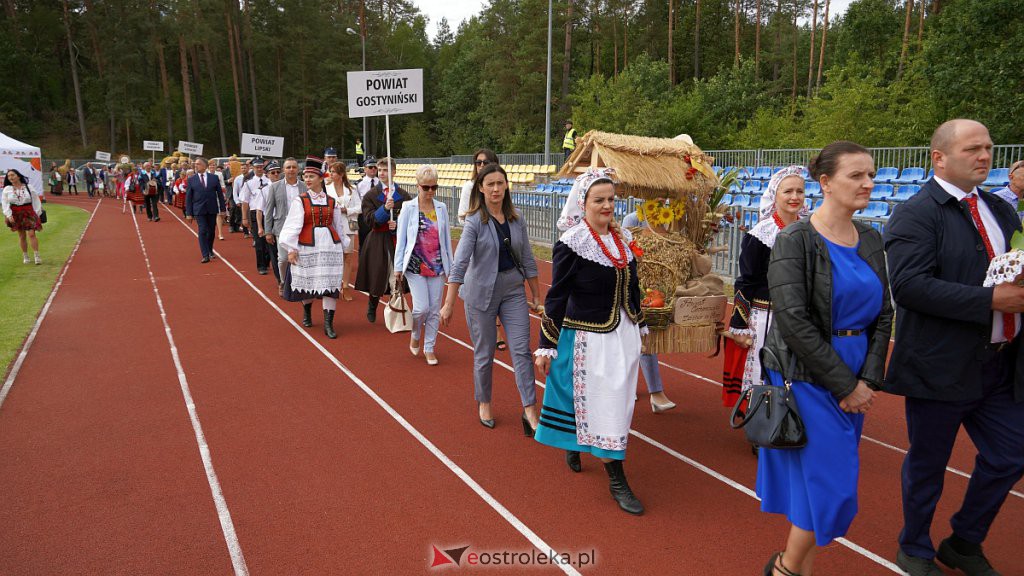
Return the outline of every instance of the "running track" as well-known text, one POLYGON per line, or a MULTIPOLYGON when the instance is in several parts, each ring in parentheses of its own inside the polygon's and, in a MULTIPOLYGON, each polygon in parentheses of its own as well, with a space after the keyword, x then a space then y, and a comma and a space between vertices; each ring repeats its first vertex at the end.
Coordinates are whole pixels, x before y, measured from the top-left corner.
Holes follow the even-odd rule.
MULTIPOLYGON (((668 395, 681 406, 668 414, 652 415, 644 392, 640 393, 626 468, 633 488, 648 509, 642 518, 622 514, 608 495, 606 477, 597 460, 585 458, 582 475, 567 471, 561 453, 522 438, 514 380, 506 364, 496 367, 494 408, 499 427, 489 431, 477 424, 470 372, 472 357, 461 309, 438 343, 439 367, 430 367, 407 352, 406 338, 364 321, 365 296, 339 306, 336 341, 325 339, 318 310, 312 330, 299 327, 300 307, 279 300, 273 278, 257 276, 250 244, 235 234, 216 244, 221 259, 200 266, 193 230, 167 208, 156 225, 121 214, 120 203, 68 197, 57 201, 96 211, 32 337, 0 390, 0 574, 248 574, 371 574, 438 573, 472 569, 450 565, 430 569, 434 550, 471 546, 469 552, 596 551, 597 566, 530 568, 538 573, 757 574, 770 554, 784 543, 785 520, 759 513, 753 492, 756 464, 740 434, 729 430, 720 400, 720 360, 682 354, 662 357, 668 395)), ((867 420, 862 448, 861 511, 847 538, 821 551, 818 574, 892 574, 900 518, 899 474, 906 438, 900 399, 884 395, 867 420)), ((1019 553, 1024 515, 1024 484, 1007 499, 985 548, 1003 574, 1024 574, 1024 555, 1019 553)), ((973 448, 964 436, 953 457, 932 534, 943 538, 972 468, 973 448)), ((522 574, 521 566, 487 571, 522 574)), ((542 282, 550 282, 550 266, 542 264, 542 282)))

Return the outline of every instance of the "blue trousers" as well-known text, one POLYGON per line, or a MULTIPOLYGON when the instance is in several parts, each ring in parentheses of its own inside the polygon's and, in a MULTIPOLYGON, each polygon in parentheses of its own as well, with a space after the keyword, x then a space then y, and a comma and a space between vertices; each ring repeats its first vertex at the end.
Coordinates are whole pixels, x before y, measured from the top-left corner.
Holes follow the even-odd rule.
POLYGON ((988 357, 982 365, 982 379, 985 383, 984 396, 979 400, 954 402, 907 398, 905 406, 910 445, 902 470, 904 525, 899 537, 900 548, 909 556, 934 558, 935 549, 929 533, 936 506, 942 492, 947 465, 960 427, 964 427, 978 450, 975 464, 961 508, 951 519, 952 532, 966 541, 981 544, 985 539, 990 527, 1009 492, 1024 473, 1024 403, 1015 403, 1012 390, 1018 343, 1000 352, 984 352, 988 357))
POLYGON ((212 257, 213 252, 213 243, 215 234, 216 220, 216 214, 201 214, 194 216, 198 226, 198 240, 201 253, 204 258, 212 257))
POLYGON ((660 372, 658 354, 641 354, 640 361, 640 367, 649 393, 652 394, 658 393, 663 391, 663 384, 660 372))

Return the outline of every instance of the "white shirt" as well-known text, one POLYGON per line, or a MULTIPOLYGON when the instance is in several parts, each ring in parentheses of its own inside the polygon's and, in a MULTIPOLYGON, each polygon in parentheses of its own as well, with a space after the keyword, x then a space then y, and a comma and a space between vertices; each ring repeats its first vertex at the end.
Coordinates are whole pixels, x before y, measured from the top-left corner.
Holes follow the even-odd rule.
POLYGON ((13 213, 11 206, 15 206, 31 204, 37 215, 41 213, 42 209, 41 202, 37 194, 33 194, 28 186, 23 186, 17 189, 10 185, 3 188, 2 193, 2 212, 5 218, 11 217, 13 213))
MULTIPOLYGON (((937 176, 934 176, 935 181, 948 193, 959 202, 964 200, 970 193, 978 196, 978 209, 992 247, 994 256, 999 256, 1006 252, 1006 241, 997 220, 988 205, 975 188, 970 191, 966 192, 937 176)), ((992 344, 1007 341, 1003 332, 1003 312, 993 311, 993 317, 991 339, 992 344)), ((1016 333, 1020 333, 1021 325, 1021 314, 1015 314, 1016 333)))
POLYGON ((245 183, 244 178, 241 174, 233 180, 232 194, 233 200, 236 205, 241 203, 243 201, 240 197, 240 195, 245 183))
POLYGON ((243 189, 239 196, 241 201, 249 204, 250 210, 263 210, 265 202, 265 194, 268 190, 271 182, 265 174, 264 176, 254 176, 243 185, 243 189))
POLYGON ((370 190, 380 182, 378 178, 374 177, 375 178, 363 177, 358 184, 356 190, 360 198, 360 202, 365 197, 366 193, 370 190))
MULTIPOLYGON (((344 189, 343 193, 339 196, 333 183, 326 186, 327 193, 338 201, 340 205, 345 207, 346 211, 344 214, 350 222, 357 222, 359 214, 361 213, 361 199, 357 191, 353 188, 349 187, 344 189)), ((345 232, 351 234, 355 233, 351 228, 345 232)))
POLYGON ((474 180, 468 180, 463 185, 461 192, 457 215, 460 223, 465 223, 465 218, 469 210, 470 199, 474 185, 474 180))
POLYGON ((289 184, 286 180, 285 182, 287 201, 289 205, 299 196, 300 192, 298 184, 298 179, 295 184, 289 184))

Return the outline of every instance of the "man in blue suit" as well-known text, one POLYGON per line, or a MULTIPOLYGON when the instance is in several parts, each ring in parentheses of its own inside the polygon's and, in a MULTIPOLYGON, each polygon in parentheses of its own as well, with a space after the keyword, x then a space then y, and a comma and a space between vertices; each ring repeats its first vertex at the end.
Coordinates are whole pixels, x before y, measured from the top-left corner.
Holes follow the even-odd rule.
POLYGON ((199 244, 202 255, 201 263, 208 263, 213 253, 213 244, 217 215, 226 212, 226 207, 224 193, 217 175, 207 173, 207 160, 200 156, 195 159, 194 164, 195 175, 190 178, 187 184, 186 195, 186 219, 191 221, 194 217, 198 224, 198 234, 199 244))
POLYGON ((1021 356, 1021 320, 1024 309, 1024 287, 1008 282, 991 287, 983 286, 990 260, 1010 250, 1010 239, 1022 226, 1011 205, 980 188, 991 167, 993 145, 985 125, 962 118, 944 123, 936 130, 930 146, 934 175, 913 198, 897 207, 886 227, 885 240, 893 296, 897 304, 895 341, 884 390, 904 397, 910 447, 902 468, 904 526, 900 534, 897 564, 911 576, 942 576, 935 559, 970 576, 999 576, 982 552, 982 544, 1007 495, 1024 473, 1024 360, 1021 356), (960 510, 950 519, 952 534, 935 549, 930 533, 937 502, 941 495, 948 462, 960 429, 964 427, 979 453, 960 510))

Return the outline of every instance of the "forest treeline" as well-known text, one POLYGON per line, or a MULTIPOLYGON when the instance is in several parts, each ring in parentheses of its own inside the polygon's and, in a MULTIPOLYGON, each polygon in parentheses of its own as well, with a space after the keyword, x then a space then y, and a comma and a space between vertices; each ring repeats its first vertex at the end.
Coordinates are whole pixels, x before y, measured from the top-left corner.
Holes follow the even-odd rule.
MULTIPOLYGON (((543 152, 548 3, 544 0, 490 0, 480 13, 454 29, 443 19, 431 39, 426 18, 411 0, 1 0, 3 27, 0 37, 0 131, 42 147, 46 156, 90 157, 95 150, 140 154, 142 140, 203 142, 209 155, 236 152, 242 132, 284 136, 287 154, 301 155, 333 145, 350 158, 363 120, 347 118, 345 73, 361 69, 364 40, 368 69, 424 68, 425 113, 392 118, 392 146, 396 156, 421 157, 468 153, 482 145, 504 152, 543 152)), ((580 131, 595 129, 663 137, 688 132, 704 149, 818 146, 841 137, 873 146, 924 145, 935 125, 948 117, 967 116, 988 123, 996 143, 1024 143, 1024 14, 1017 0, 857 0, 839 17, 827 0, 555 0, 552 50, 553 152, 560 148, 562 121, 571 117, 580 131)), ((384 121, 369 122, 368 153, 383 154, 384 121)))

